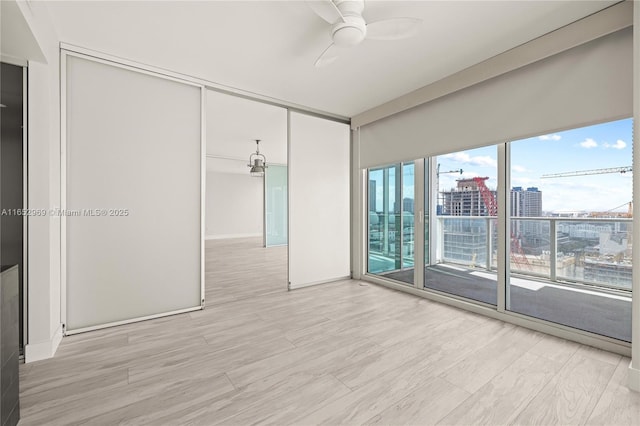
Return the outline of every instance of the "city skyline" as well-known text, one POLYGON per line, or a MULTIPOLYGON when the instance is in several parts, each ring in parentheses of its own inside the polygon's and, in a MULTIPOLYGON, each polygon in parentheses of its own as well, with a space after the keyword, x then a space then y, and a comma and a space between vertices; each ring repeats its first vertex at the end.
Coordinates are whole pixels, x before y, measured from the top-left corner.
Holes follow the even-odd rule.
MULTIPOLYGON (((543 179, 542 175, 546 174, 627 166, 632 165, 632 118, 519 140, 511 143, 511 187, 536 187, 544 193, 542 211, 607 211, 613 209, 617 211, 626 211, 628 203, 632 198, 632 172, 543 179)), ((438 156, 441 171, 463 169, 463 174, 440 173, 439 191, 455 188, 457 179, 489 176, 486 184, 491 189, 497 188, 497 146, 492 146, 438 156)))

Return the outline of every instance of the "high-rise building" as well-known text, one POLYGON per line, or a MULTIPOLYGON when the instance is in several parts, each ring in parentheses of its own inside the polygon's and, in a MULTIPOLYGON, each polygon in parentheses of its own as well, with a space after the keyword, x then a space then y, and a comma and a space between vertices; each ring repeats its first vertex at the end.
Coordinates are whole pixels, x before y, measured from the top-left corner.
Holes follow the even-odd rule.
MULTIPOLYGON (((444 191, 441 193, 443 201, 441 215, 460 216, 489 216, 489 210, 483 199, 477 182, 473 179, 459 179, 457 182, 457 187, 448 191, 444 191)), ((494 197, 496 197, 496 191, 491 191, 494 197)))
MULTIPOLYGON (((412 198, 405 197, 402 201, 402 212, 406 213, 410 213, 413 214, 414 212, 414 208, 415 200, 412 198)), ((395 200, 393 204, 395 214, 396 213, 400 213, 399 203, 395 200)))
POLYGON ((512 217, 538 217, 542 216, 542 192, 536 187, 530 187, 525 190, 521 187, 512 187, 510 194, 510 209, 512 217))
MULTIPOLYGON (((516 220, 511 223, 511 231, 517 237, 525 252, 531 254, 540 254, 543 250, 548 249, 549 225, 548 221, 524 220, 516 220)), ((510 213, 511 217, 542 217, 542 192, 536 187, 531 187, 524 189, 521 187, 513 187, 510 192, 510 213)))
POLYGON ((372 179, 370 180, 369 181, 369 199, 368 197, 369 205, 369 211, 372 212, 376 212, 376 183, 378 183, 374 180, 372 179))
POLYGON ((403 211, 405 212, 414 213, 414 208, 415 200, 412 198, 404 198, 403 201, 403 211))
MULTIPOLYGON (((444 251, 443 255, 445 260, 473 265, 486 263, 487 232, 488 220, 476 218, 447 218, 444 222, 444 251)), ((442 199, 442 205, 441 214, 447 216, 489 216, 489 209, 483 199, 478 183, 473 179, 459 179, 456 188, 441 193, 442 199)), ((490 191, 495 199, 497 191, 490 191)))
MULTIPOLYGON (((487 241, 487 225, 484 220, 470 219, 447 219, 445 229, 445 259, 450 260, 456 260, 474 263, 484 261, 487 241)), ((442 207, 441 214, 448 216, 489 216, 489 209, 484 200, 477 181, 473 179, 459 179, 456 188, 441 193, 442 199, 442 207)), ((511 231, 528 254, 539 254, 548 244, 548 223, 534 220, 516 220, 511 223, 511 231)), ((537 187, 531 187, 524 189, 520 187, 513 187, 510 193, 510 211, 511 217, 542 217, 542 193, 537 187)), ((495 200, 497 191, 489 190, 495 200)), ((496 239, 495 233, 490 238, 496 239)))

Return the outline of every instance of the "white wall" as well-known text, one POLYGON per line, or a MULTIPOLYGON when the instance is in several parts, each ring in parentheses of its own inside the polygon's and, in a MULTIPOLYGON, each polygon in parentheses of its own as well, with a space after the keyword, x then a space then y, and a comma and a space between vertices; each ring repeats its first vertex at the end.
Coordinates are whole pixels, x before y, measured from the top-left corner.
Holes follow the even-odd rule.
MULTIPOLYGON (((58 38, 51 24, 47 8, 42 5, 17 2, 18 8, 45 58, 46 63, 39 58, 34 58, 29 51, 13 51, 11 56, 29 60, 28 77, 29 90, 28 97, 28 164, 28 208, 33 209, 52 209, 60 206, 60 135, 59 58, 58 38)), ((53 356, 62 336, 60 313, 60 221, 56 216, 29 217, 27 293, 28 309, 28 336, 25 348, 26 363, 53 356)))
POLYGON ((263 179, 250 176, 247 170, 244 174, 234 173, 222 173, 207 169, 206 194, 205 239, 212 239, 262 236, 263 226, 263 179))

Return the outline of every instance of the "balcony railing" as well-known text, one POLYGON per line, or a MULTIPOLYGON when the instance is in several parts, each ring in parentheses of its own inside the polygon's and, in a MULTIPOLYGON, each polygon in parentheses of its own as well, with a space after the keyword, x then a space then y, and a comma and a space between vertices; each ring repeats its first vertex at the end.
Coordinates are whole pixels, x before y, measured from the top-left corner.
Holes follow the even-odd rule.
MULTIPOLYGON (((515 217, 510 220, 511 235, 509 267, 512 274, 542 278, 556 282, 568 282, 631 291, 632 218, 577 218, 555 217, 515 217)), ((435 232, 436 258, 434 263, 454 263, 476 268, 482 268, 490 271, 497 268, 497 244, 496 217, 484 216, 437 216, 435 232)))

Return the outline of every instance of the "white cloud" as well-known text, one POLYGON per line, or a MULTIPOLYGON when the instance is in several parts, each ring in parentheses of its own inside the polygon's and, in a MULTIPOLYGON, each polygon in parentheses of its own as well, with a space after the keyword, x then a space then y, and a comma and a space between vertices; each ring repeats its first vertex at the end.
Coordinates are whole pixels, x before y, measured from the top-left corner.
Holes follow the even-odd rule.
POLYGON ((549 135, 542 135, 538 137, 540 141, 541 140, 547 141, 550 140, 557 141, 561 139, 561 136, 556 134, 551 134, 549 135))
POLYGON ((540 184, 539 180, 527 177, 512 177, 511 181, 511 185, 514 186, 521 186, 525 187, 529 186, 539 186, 540 184))
POLYGON ((603 145, 604 148, 608 148, 621 150, 627 147, 627 143, 620 139, 615 142, 617 143, 612 144, 605 142, 603 145))
POLYGON ((444 155, 444 157, 460 163, 473 165, 487 167, 497 167, 497 161, 489 156, 476 156, 472 157, 466 152, 458 152, 456 153, 448 154, 444 155))
POLYGON ((488 156, 478 156, 476 157, 472 157, 472 162, 470 163, 476 165, 480 166, 493 167, 497 167, 497 160, 494 159, 488 156))
POLYGON ((622 140, 617 140, 614 146, 615 149, 623 149, 628 145, 622 140))
POLYGON ((511 168, 511 170, 516 172, 523 173, 528 171, 525 167, 518 165, 512 165, 511 168))
POLYGON ((544 179, 537 185, 542 192, 543 210, 548 211, 556 210, 561 211, 577 210, 592 211, 605 211, 621 205, 630 199, 632 191, 631 182, 620 181, 620 175, 583 176, 574 178, 554 179, 544 179))
POLYGON ((471 157, 465 152, 455 152, 457 153, 452 153, 444 155, 443 157, 451 159, 458 162, 467 162, 469 161, 471 157))
POLYGON ((578 144, 582 147, 588 149, 597 147, 598 145, 596 141, 590 138, 588 138, 578 144))

